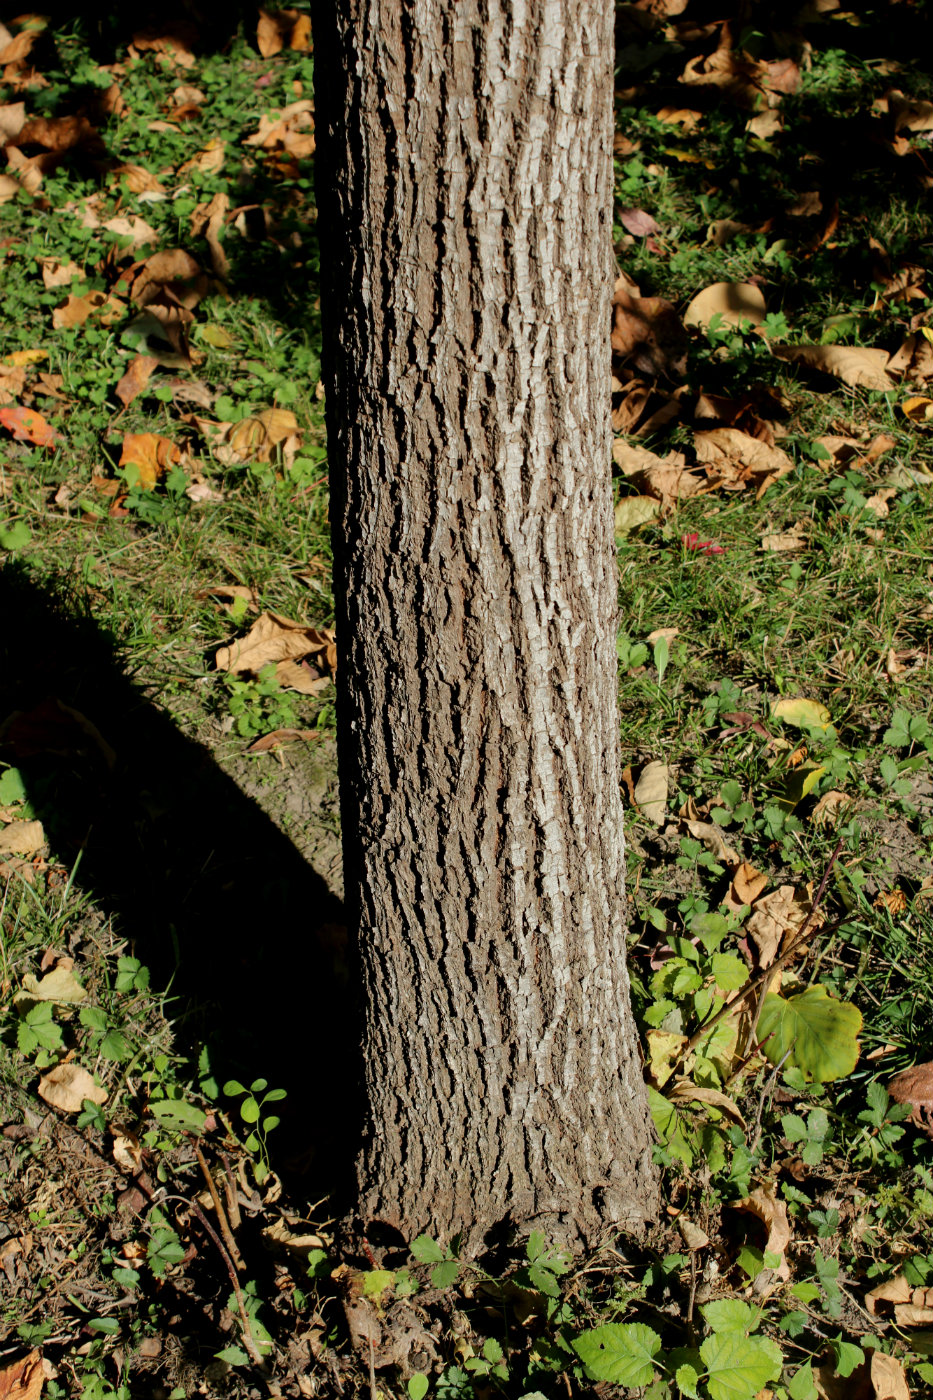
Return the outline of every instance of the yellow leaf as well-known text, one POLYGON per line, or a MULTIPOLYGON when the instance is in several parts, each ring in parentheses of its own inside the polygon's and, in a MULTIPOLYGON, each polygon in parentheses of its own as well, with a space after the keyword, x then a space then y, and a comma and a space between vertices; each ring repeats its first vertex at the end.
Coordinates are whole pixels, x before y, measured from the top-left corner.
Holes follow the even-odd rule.
POLYGON ((658 516, 662 505, 659 500, 645 496, 624 497, 615 507, 614 518, 615 535, 622 537, 627 535, 658 516))
POLYGON ((50 352, 40 349, 24 349, 12 353, 4 357, 2 363, 12 367, 21 367, 47 360, 50 352))
POLYGON ((933 416, 933 399, 920 396, 915 396, 907 399, 901 404, 901 411, 910 421, 919 423, 930 420, 933 416))
POLYGON ((831 725, 830 711, 821 702, 803 697, 785 697, 772 704, 771 716, 798 728, 816 728, 826 731, 831 725))

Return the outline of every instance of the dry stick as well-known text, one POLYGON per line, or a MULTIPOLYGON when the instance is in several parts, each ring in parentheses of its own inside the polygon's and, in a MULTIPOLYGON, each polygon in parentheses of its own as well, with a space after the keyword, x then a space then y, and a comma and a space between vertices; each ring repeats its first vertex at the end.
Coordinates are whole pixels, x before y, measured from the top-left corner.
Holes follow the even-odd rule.
MULTIPOLYGON (((771 980, 797 950, 805 937, 820 905, 831 870, 843 848, 843 839, 840 838, 831 856, 808 914, 794 939, 782 955, 755 977, 751 979, 732 1001, 723 1006, 712 1018, 704 1023, 685 1044, 671 1064, 671 1076, 685 1059, 706 1037, 712 1029, 737 1010, 741 1004, 755 991, 771 980)), ((756 1013, 755 1026, 759 1019, 756 1013)))
POLYGON ((241 1272, 245 1267, 244 1262, 240 1254, 215 1183, 199 1145, 192 1139, 192 1144, 200 1167, 206 1181, 217 1216, 223 1238, 235 1267, 241 1272))
MULTIPOLYGON (((252 1362, 261 1373, 265 1374, 268 1369, 252 1337, 247 1309, 232 1260, 220 1238, 195 1200, 186 1201, 222 1255, 231 1281, 241 1318, 244 1344, 252 1362)), ((280 1394, 279 1388, 265 1376, 271 1394, 280 1394)))

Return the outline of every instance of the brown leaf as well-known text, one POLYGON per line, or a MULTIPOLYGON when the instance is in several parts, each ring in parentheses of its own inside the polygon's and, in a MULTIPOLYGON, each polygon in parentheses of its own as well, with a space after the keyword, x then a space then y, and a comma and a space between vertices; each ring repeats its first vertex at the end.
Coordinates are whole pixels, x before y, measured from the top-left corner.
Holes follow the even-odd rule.
POLYGON ((181 452, 177 445, 167 438, 158 434, 145 433, 141 434, 125 434, 118 465, 122 467, 133 465, 138 468, 139 476, 136 483, 142 490, 153 490, 160 479, 181 461, 181 452))
POLYGON ((213 449, 218 460, 226 464, 254 461, 270 461, 277 446, 287 453, 289 443, 297 440, 298 424, 294 414, 285 409, 271 409, 235 424, 215 425, 215 440, 219 445, 213 449))
POLYGON ((736 1203, 733 1208, 754 1214, 763 1223, 767 1231, 767 1239, 764 1247, 766 1251, 780 1255, 782 1261, 775 1272, 779 1279, 785 1280, 790 1277, 790 1270, 785 1257, 785 1251, 792 1238, 792 1233, 785 1203, 777 1197, 775 1187, 770 1183, 752 1191, 745 1199, 736 1203))
POLYGON ((662 505, 662 515, 668 515, 679 500, 693 496, 703 488, 703 479, 688 469, 683 454, 672 451, 663 459, 646 449, 629 444, 622 438, 615 438, 613 445, 613 458, 625 475, 642 488, 645 494, 660 501, 662 505))
POLYGON ((747 862, 742 862, 737 868, 734 873, 731 885, 731 893, 738 906, 751 905, 760 897, 768 884, 768 876, 747 862))
POLYGON ((306 729, 285 728, 276 730, 257 739, 249 746, 247 752, 252 753, 268 752, 277 748, 286 743, 301 742, 308 742, 321 738, 320 730, 306 729))
POLYGON ((766 534, 762 536, 760 547, 763 552, 791 552, 804 548, 806 544, 806 522, 799 522, 789 531, 766 534))
POLYGON ((766 317, 765 301, 758 285, 746 282, 717 282, 707 287, 693 298, 684 315, 684 322, 686 326, 708 327, 714 316, 718 314, 723 322, 736 326, 743 320, 758 326, 766 317))
POLYGON ((766 110, 749 119, 746 124, 746 131, 762 140, 769 140, 784 129, 782 117, 777 110, 766 110))
POLYGON ((715 86, 739 105, 748 108, 754 108, 764 87, 765 71, 764 65, 722 47, 706 57, 699 55, 689 60, 681 77, 682 82, 689 85, 715 86))
POLYGON ((64 965, 69 960, 62 960, 39 980, 32 974, 26 974, 23 979, 23 993, 28 1001, 46 1001, 64 1004, 73 1004, 86 1000, 87 991, 76 978, 71 967, 64 965))
POLYGON ((918 331, 906 339, 895 353, 891 356, 887 366, 887 371, 892 374, 896 373, 923 386, 933 377, 933 345, 918 331))
POLYGON ((121 181, 125 182, 130 193, 137 195, 146 194, 153 194, 164 195, 164 189, 159 179, 144 167, 136 164, 126 163, 114 167, 113 175, 119 177, 121 181))
POLYGON ((901 1072, 887 1085, 889 1094, 897 1103, 909 1103, 911 1107, 911 1121, 928 1136, 933 1137, 933 1062, 924 1062, 901 1072))
POLYGON ((634 793, 635 802, 644 817, 655 826, 661 826, 665 819, 666 806, 669 786, 670 770, 668 765, 654 759, 645 765, 635 786, 634 793))
POLYGON ((281 109, 261 116, 258 130, 245 139, 245 144, 258 146, 267 150, 280 149, 295 159, 305 159, 314 153, 316 141, 314 133, 313 104, 309 99, 301 99, 281 109))
POLYGON ((197 172, 208 174, 216 174, 223 168, 225 156, 225 143, 217 138, 212 138, 202 150, 179 166, 177 173, 181 175, 197 172))
POLYGON ((26 110, 25 103, 21 101, 0 105, 0 145, 6 145, 13 142, 20 132, 26 120, 26 110))
MULTIPOLYGON (((793 941, 810 912, 811 904, 809 899, 790 885, 783 885, 757 901, 747 923, 747 932, 757 950, 759 968, 764 969, 770 966, 780 951, 793 941)), ((822 915, 817 913, 809 927, 811 931, 817 930, 823 923, 822 915)))
POLYGON ((698 1086, 688 1079, 682 1079, 668 1091, 666 1096, 673 1102, 691 1103, 696 1102, 709 1104, 719 1109, 745 1130, 746 1125, 744 1117, 733 1099, 721 1091, 710 1087, 698 1086))
POLYGON ((228 260, 219 239, 219 233, 224 223, 229 206, 229 196, 223 192, 219 192, 207 203, 196 207, 191 216, 191 234, 196 237, 203 234, 210 250, 213 269, 218 278, 225 279, 229 271, 228 260))
POLYGON ((134 33, 132 39, 132 48, 139 52, 153 52, 169 63, 174 63, 183 68, 193 67, 197 60, 193 51, 197 36, 194 25, 180 19, 167 22, 159 28, 154 27, 134 33))
POLYGON ((818 825, 835 827, 843 820, 855 803, 855 799, 841 791, 831 790, 823 794, 816 804, 809 818, 818 825))
POLYGON ((656 113, 657 119, 667 124, 679 125, 685 133, 694 130, 702 119, 703 114, 700 110, 666 106, 656 113))
POLYGON ((894 89, 886 94, 888 112, 893 117, 895 134, 906 130, 917 132, 933 130, 933 103, 923 100, 914 100, 907 98, 901 91, 894 89))
POLYGON ((108 1090, 95 1084, 92 1075, 81 1066, 73 1062, 67 1062, 56 1067, 39 1080, 38 1093, 44 1101, 66 1113, 80 1113, 85 1099, 101 1106, 108 1099, 108 1090))
POLYGON ((0 1369, 0 1400, 39 1400, 44 1382, 44 1374, 42 1356, 39 1349, 35 1349, 26 1356, 11 1362, 0 1369))
POLYGON ((158 362, 156 358, 148 355, 138 355, 133 358, 124 374, 118 382, 115 389, 116 395, 126 407, 144 390, 158 362))
POLYGON ((0 405, 11 405, 17 402, 25 387, 26 377, 26 370, 22 367, 9 367, 0 365, 0 405))
POLYGON ((657 297, 643 298, 635 296, 617 285, 613 300, 613 325, 611 341, 613 351, 624 360, 630 359, 642 373, 680 378, 686 369, 687 336, 679 316, 671 303, 657 297))
POLYGON ((41 820, 16 820, 0 828, 0 854, 32 855, 47 843, 41 820))
POLYGON ((769 445, 735 428, 717 428, 694 434, 698 462, 706 466, 711 486, 721 486, 728 490, 741 490, 752 481, 761 490, 775 480, 793 470, 794 463, 783 450, 769 445))
POLYGON ((913 1288, 902 1274, 896 1274, 880 1285, 866 1293, 865 1298, 866 1307, 872 1315, 879 1315, 879 1304, 889 1304, 893 1305, 911 1302, 913 1288))
POLYGON ((271 14, 260 8, 257 29, 257 46, 263 58, 269 58, 279 53, 286 45, 294 51, 308 51, 311 46, 311 30, 309 17, 294 9, 282 9, 271 14))
POLYGON ((753 232, 752 226, 739 221, 727 218, 712 221, 707 230, 706 241, 717 247, 724 247, 736 236, 753 232))
POLYGON ((198 599, 217 598, 228 611, 232 610, 237 599, 243 599, 249 611, 257 611, 258 601, 255 590, 245 585, 237 584, 220 584, 211 587, 199 589, 194 596, 198 599))
POLYGON ((62 440, 60 435, 46 420, 42 415, 30 409, 15 406, 0 408, 0 424, 10 432, 16 441, 28 442, 38 446, 53 446, 62 440))
POLYGON ((772 346, 772 353, 776 358, 793 363, 799 363, 834 377, 851 386, 860 386, 879 391, 889 391, 895 389, 895 382, 885 371, 890 358, 887 352, 880 349, 834 345, 772 346))
POLYGON ((898 1326, 927 1326, 933 1322, 933 1306, 922 1306, 911 1303, 894 1306, 894 1318, 898 1326))
POLYGON ((17 141, 18 145, 37 145, 56 154, 61 154, 77 146, 82 146, 96 154, 102 154, 104 149, 100 136, 85 117, 73 116, 55 117, 33 117, 25 123, 18 134, 17 141))
POLYGON ((74 327, 82 324, 93 316, 100 320, 103 325, 111 325, 122 319, 126 312, 126 306, 118 297, 99 291, 92 291, 82 296, 70 295, 62 305, 54 309, 52 317, 53 327, 57 329, 74 327))
POLYGON ((76 280, 84 280, 85 275, 81 268, 73 261, 62 262, 53 257, 45 257, 38 260, 42 269, 43 283, 46 289, 53 289, 61 286, 65 286, 76 280))
POLYGON ((157 252, 140 262, 135 263, 122 274, 117 284, 118 289, 140 307, 148 307, 158 300, 166 297, 177 306, 192 312, 209 291, 209 281, 197 261, 181 248, 157 252))
POLYGON ((690 834, 697 840, 718 860, 722 861, 727 867, 734 868, 740 864, 740 856, 726 841, 722 829, 716 823, 691 820, 687 820, 685 824, 690 834))
POLYGON ((302 694, 315 695, 322 693, 330 684, 329 677, 321 676, 318 671, 305 662, 286 659, 277 663, 275 673, 276 679, 283 688, 294 690, 302 694))
POLYGON ((216 669, 239 673, 258 673, 265 665, 286 660, 297 660, 312 655, 333 671, 336 667, 336 647, 332 629, 318 629, 272 613, 264 613, 258 618, 245 638, 218 650, 215 659, 216 669))
POLYGON ((645 211, 637 208, 628 207, 618 210, 618 216, 620 222, 627 232, 637 237, 645 237, 660 232, 660 227, 652 216, 645 211))
POLYGON ((906 1379, 902 1363, 896 1358, 876 1349, 871 1352, 870 1374, 876 1400, 910 1400, 910 1392, 906 1379))

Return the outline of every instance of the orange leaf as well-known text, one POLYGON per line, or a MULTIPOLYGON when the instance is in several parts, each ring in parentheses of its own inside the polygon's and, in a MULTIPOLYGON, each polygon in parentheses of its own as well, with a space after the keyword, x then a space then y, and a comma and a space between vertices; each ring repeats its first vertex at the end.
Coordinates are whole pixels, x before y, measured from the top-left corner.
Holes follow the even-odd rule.
POLYGON ((0 424, 7 428, 17 441, 29 442, 38 446, 51 446, 60 441, 61 437, 41 415, 33 410, 19 407, 0 409, 0 424))
POLYGON ((37 1348, 29 1354, 0 1369, 0 1396, 5 1400, 39 1400, 44 1380, 44 1375, 41 1352, 37 1348))
POLYGON ((157 434, 125 434, 118 466, 122 467, 130 465, 135 466, 139 472, 137 484, 141 489, 152 490, 169 469, 177 464, 181 457, 180 449, 170 439, 157 434))

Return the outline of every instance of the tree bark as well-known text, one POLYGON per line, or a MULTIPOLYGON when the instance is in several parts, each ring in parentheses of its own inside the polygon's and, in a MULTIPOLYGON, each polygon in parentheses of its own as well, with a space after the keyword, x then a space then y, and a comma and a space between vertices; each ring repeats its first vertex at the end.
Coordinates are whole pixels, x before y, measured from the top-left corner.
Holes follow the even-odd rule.
POLYGON ((363 1070, 368 1120, 358 1166, 360 1215, 411 1235, 424 1229, 475 1252, 492 1226, 543 1224, 553 1238, 597 1239, 610 1227, 637 1228, 652 1215, 655 1191, 648 1112, 626 974, 624 866, 616 663, 617 584, 609 462, 613 0, 322 0, 316 20, 318 190, 339 669, 338 735, 347 895, 357 934, 365 1018, 363 1070))

